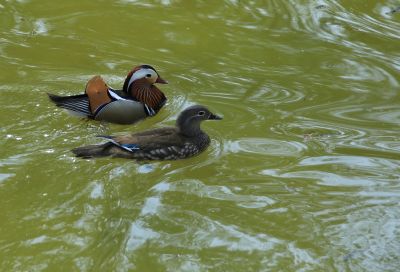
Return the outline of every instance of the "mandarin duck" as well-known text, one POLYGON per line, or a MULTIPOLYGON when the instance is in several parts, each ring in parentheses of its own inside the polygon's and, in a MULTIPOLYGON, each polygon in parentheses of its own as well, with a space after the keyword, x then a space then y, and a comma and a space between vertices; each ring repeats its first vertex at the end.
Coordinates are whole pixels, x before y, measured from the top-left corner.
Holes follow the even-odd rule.
POLYGON ((164 105, 167 99, 162 91, 153 84, 156 83, 167 84, 167 81, 161 78, 155 69, 149 65, 141 65, 133 68, 126 77, 122 90, 115 90, 109 87, 100 76, 96 76, 89 80, 86 86, 84 95, 60 96, 48 93, 49 97, 57 106, 79 114, 91 119, 99 120, 121 124, 131 124, 136 122, 149 116, 154 116, 164 105))
POLYGON ((196 105, 187 108, 181 112, 177 119, 175 127, 167 127, 154 129, 129 135, 113 136, 98 136, 110 140, 104 144, 96 145, 91 145, 79 147, 71 150, 77 157, 86 158, 103 157, 107 156, 140 160, 173 160, 182 159, 194 156, 200 153, 206 149, 210 142, 209 136, 201 130, 200 123, 205 120, 221 120, 222 118, 210 112, 206 107, 200 105, 196 105))

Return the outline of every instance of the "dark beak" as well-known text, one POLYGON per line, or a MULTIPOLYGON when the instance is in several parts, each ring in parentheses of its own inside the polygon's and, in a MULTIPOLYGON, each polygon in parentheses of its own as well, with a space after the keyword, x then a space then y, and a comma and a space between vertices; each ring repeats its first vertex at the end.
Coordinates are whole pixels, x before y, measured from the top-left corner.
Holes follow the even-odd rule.
POLYGON ((164 84, 168 84, 168 82, 160 77, 159 75, 157 79, 155 82, 156 83, 164 84))
POLYGON ((217 115, 211 113, 209 117, 207 118, 210 120, 222 120, 223 118, 217 115))

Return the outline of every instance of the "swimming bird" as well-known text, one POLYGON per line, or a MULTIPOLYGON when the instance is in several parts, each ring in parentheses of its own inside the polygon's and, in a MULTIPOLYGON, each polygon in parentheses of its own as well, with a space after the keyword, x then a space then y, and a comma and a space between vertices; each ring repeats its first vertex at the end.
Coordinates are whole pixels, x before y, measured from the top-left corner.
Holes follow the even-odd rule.
POLYGON ((63 108, 88 118, 98 120, 122 124, 131 124, 136 122, 149 116, 154 116, 164 105, 167 99, 162 91, 154 85, 155 83, 166 84, 168 82, 161 78, 155 69, 149 65, 141 65, 133 68, 126 77, 122 90, 116 90, 108 86, 100 76, 95 76, 89 80, 86 86, 84 94, 68 96, 60 96, 48 93, 49 98, 59 107, 63 108))
POLYGON ((92 145, 75 148, 71 151, 78 157, 87 158, 102 157, 107 156, 141 160, 173 160, 182 159, 194 156, 200 153, 206 149, 210 142, 209 136, 201 130, 200 123, 205 120, 221 120, 222 118, 212 113, 204 106, 198 105, 194 105, 183 110, 178 117, 175 127, 167 127, 154 129, 129 135, 115 136, 98 136, 110 140, 104 144, 96 145, 92 145))

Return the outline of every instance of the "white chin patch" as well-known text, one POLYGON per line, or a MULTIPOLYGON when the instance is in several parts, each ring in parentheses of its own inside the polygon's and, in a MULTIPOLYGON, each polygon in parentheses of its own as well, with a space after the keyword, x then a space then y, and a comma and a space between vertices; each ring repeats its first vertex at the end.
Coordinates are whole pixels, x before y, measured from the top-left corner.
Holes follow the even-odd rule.
POLYGON ((156 81, 158 77, 157 73, 154 70, 150 69, 142 68, 134 72, 129 81, 128 86, 128 90, 133 82, 136 80, 147 77, 148 81, 152 84, 156 81), (150 74, 152 76, 148 77, 146 76, 150 74))

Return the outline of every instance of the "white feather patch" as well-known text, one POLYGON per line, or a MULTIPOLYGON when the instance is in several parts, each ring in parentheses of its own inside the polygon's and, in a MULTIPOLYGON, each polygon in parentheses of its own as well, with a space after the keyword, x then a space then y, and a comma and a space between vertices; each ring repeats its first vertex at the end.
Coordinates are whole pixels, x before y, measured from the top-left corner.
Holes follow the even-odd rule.
POLYGON ((151 79, 152 82, 150 83, 155 83, 156 79, 157 81, 158 76, 156 72, 154 70, 145 68, 142 68, 133 73, 128 83, 128 85, 127 89, 129 90, 132 83, 136 80, 141 78, 146 77, 147 74, 149 74, 152 76, 148 79, 151 79))

